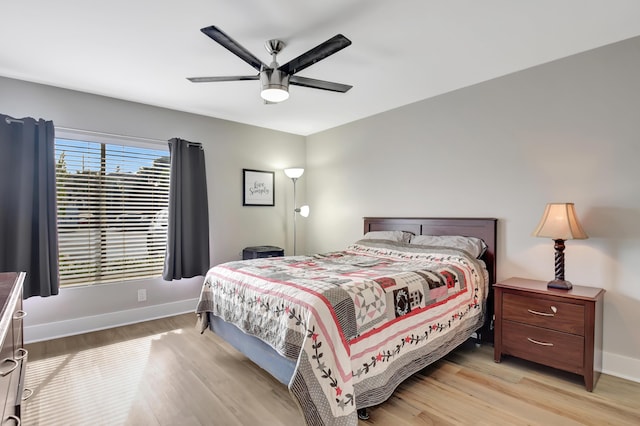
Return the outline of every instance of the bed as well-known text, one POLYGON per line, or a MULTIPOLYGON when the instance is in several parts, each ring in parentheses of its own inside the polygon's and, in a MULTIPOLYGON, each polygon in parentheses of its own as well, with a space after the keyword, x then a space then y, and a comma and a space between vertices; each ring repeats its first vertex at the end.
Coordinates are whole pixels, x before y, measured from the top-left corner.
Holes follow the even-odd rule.
POLYGON ((403 380, 445 355, 472 336, 484 341, 491 340, 492 292, 496 268, 496 218, 398 218, 366 217, 364 221, 364 237, 340 251, 313 255, 255 259, 225 263, 211 268, 206 276, 196 311, 202 332, 210 329, 288 387, 308 425, 355 425, 366 413, 366 408, 383 403, 403 380), (482 250, 472 255, 471 250, 435 245, 411 244, 410 239, 418 242, 417 236, 464 236, 482 240, 482 250), (400 237, 393 242, 385 237, 391 234, 400 237))

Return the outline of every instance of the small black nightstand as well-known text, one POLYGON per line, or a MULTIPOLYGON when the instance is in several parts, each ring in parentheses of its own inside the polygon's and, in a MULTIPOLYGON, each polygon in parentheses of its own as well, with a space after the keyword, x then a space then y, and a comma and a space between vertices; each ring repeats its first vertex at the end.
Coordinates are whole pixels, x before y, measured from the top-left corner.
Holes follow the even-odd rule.
POLYGON ((282 248, 274 246, 256 246, 252 247, 246 247, 243 251, 243 260, 258 258, 280 257, 284 256, 284 251, 282 248))

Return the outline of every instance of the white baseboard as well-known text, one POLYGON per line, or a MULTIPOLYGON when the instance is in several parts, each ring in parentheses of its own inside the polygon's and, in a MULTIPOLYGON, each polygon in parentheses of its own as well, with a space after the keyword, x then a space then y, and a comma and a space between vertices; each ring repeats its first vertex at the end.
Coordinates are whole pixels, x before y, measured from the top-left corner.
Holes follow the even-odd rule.
POLYGON ((177 315, 186 313, 194 312, 194 325, 196 320, 194 308, 197 304, 198 299, 189 299, 180 301, 114 312, 104 314, 61 321, 24 327, 24 343, 31 343, 91 332, 135 323, 177 315))
POLYGON ((603 364, 602 373, 618 377, 640 383, 640 359, 636 359, 608 352, 603 352, 603 364))

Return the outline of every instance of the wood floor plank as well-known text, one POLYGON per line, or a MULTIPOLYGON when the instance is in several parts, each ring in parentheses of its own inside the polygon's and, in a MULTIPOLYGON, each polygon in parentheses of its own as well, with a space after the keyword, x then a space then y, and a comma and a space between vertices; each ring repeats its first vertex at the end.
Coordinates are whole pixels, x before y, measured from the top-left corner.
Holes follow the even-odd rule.
MULTIPOLYGON (((23 406, 23 424, 28 426, 141 425, 148 426, 183 425, 280 426, 303 425, 302 417, 287 388, 210 331, 201 334, 196 330, 194 313, 27 345, 29 352, 26 386, 35 390, 32 396, 23 406)), ((359 426, 472 425, 639 425, 640 421, 640 384, 603 374, 593 392, 586 391, 580 377, 510 357, 499 363, 493 362, 493 347, 485 345, 479 348, 469 341, 446 357, 421 371, 400 385, 388 401, 370 409, 370 421, 359 421, 359 426)))
POLYGON ((434 373, 433 377, 451 387, 469 396, 475 401, 482 401, 485 407, 494 409, 494 416, 498 412, 515 412, 519 421, 515 422, 516 416, 511 416, 512 420, 508 423, 526 424, 530 419, 534 419, 536 424, 547 425, 554 424, 579 425, 580 423, 573 422, 570 416, 565 416, 552 404, 548 405, 538 404, 539 395, 535 393, 534 389, 502 380, 494 376, 483 375, 472 370, 464 370, 451 375, 446 375, 446 368, 447 362, 443 362, 443 367, 434 373))

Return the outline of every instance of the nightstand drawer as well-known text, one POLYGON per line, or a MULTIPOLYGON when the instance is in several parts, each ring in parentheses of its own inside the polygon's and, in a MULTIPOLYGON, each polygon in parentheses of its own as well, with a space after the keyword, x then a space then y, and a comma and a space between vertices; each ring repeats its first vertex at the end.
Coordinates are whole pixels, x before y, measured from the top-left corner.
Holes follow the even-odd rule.
POLYGON ((571 372, 583 374, 584 360, 584 338, 576 335, 564 333, 508 321, 504 321, 502 325, 502 351, 507 354, 571 372))
POLYGON ((584 324, 585 320, 584 311, 584 306, 580 305, 527 296, 522 296, 505 292, 503 296, 503 319, 546 328, 550 329, 584 336, 584 324))

